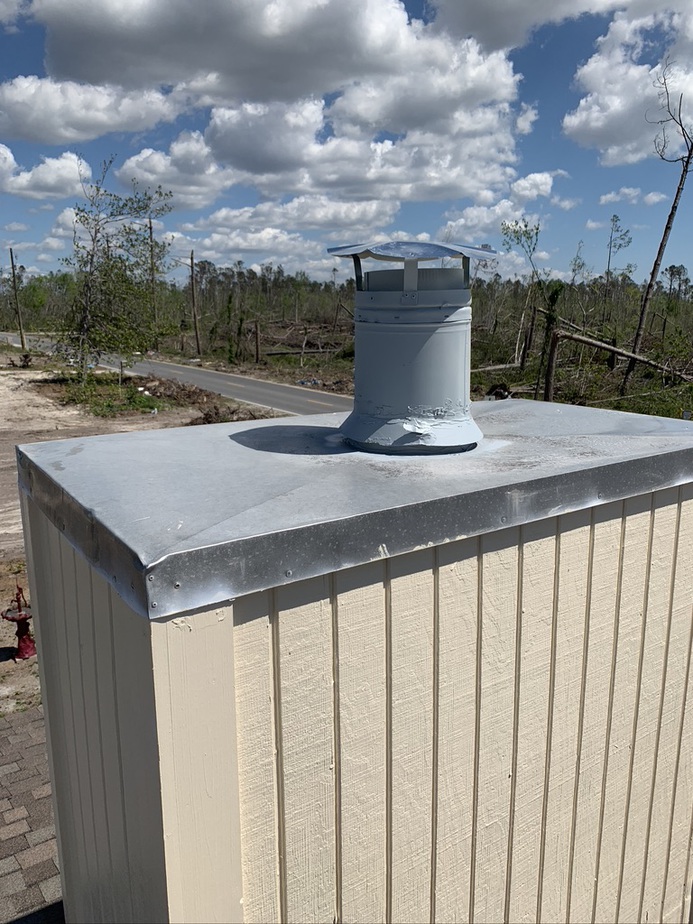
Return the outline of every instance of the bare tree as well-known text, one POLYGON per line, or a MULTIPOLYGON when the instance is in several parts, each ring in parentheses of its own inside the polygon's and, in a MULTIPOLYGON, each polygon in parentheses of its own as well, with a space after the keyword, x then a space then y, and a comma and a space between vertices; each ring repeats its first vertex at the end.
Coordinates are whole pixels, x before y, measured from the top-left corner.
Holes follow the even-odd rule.
MULTIPOLYGON (((634 339, 631 352, 639 355, 645 327, 647 314, 674 221, 681 198, 687 177, 693 165, 693 128, 685 124, 683 112, 683 93, 679 94, 677 101, 673 98, 670 83, 670 66, 668 61, 657 81, 663 115, 656 123, 662 127, 654 142, 655 150, 662 160, 680 165, 680 175, 679 180, 648 282, 643 295, 638 325, 634 339), (682 141, 683 149, 681 155, 673 156, 669 153, 670 132, 672 128, 682 141)), ((635 360, 631 359, 626 370, 621 387, 621 394, 625 394, 630 376, 635 366, 635 360)))
POLYGON ((610 232, 607 250, 608 255, 605 276, 605 282, 603 300, 603 322, 607 321, 607 307, 611 286, 613 274, 612 267, 612 259, 620 251, 629 247, 632 242, 632 237, 628 229, 623 228, 620 222, 620 218, 617 214, 613 214, 610 221, 610 232))

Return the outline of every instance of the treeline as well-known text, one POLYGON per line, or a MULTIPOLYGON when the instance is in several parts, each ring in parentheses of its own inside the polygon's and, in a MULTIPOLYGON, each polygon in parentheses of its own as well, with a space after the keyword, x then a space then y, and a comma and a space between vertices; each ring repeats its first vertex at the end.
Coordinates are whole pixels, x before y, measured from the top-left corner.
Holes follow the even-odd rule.
MULTIPOLYGON (((254 358, 256 327, 264 341, 277 326, 293 327, 300 332, 322 326, 333 329, 339 336, 348 335, 351 325, 354 283, 317 282, 301 272, 294 275, 286 273, 281 265, 264 264, 257 271, 238 260, 232 267, 219 267, 209 261, 194 261, 194 255, 181 281, 169 282, 156 278, 143 280, 138 294, 120 282, 120 296, 113 292, 107 309, 112 319, 124 314, 146 337, 136 345, 139 350, 158 349, 190 355, 217 354, 232 362, 254 358), (137 306, 137 315, 124 311, 126 301, 137 306)), ((28 332, 46 331, 61 336, 75 320, 75 305, 79 308, 83 299, 83 273, 65 270, 27 278, 21 265, 17 270, 17 292, 24 329, 28 332)), ((18 322, 11 276, 6 272, 0 278, 0 330, 18 330, 18 322)))
MULTIPOLYGON (((257 271, 238 261, 228 268, 193 259, 183 281, 145 280, 137 305, 139 314, 129 316, 131 323, 145 331, 148 338, 138 344, 145 349, 164 348, 190 355, 200 353, 221 355, 231 362, 254 358, 255 325, 260 325, 261 338, 282 336, 277 330, 293 328, 300 333, 318 327, 330 328, 341 337, 350 336, 354 283, 316 282, 303 273, 289 274, 279 265, 265 264, 257 271)), ((624 272, 566 281, 506 280, 497 273, 477 273, 473 285, 473 344, 476 364, 526 363, 538 354, 547 320, 614 345, 629 345, 636 326, 644 287, 624 272)), ((644 345, 648 354, 663 358, 679 369, 687 367, 693 357, 693 286, 686 266, 673 264, 662 271, 651 302, 644 345)), ((16 272, 16 293, 26 331, 63 332, 80 300, 80 273, 67 270, 26 278, 21 265, 16 272)), ((0 276, 0 329, 17 330, 15 294, 9 272, 0 276)), ((113 314, 119 313, 117 290, 109 307, 113 314)))

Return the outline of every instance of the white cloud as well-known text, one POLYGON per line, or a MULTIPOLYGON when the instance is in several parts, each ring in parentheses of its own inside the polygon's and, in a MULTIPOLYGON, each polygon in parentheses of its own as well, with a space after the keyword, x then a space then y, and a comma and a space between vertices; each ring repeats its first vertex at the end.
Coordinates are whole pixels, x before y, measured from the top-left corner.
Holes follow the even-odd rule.
POLYGON ((202 220, 182 227, 186 231, 197 231, 207 229, 222 233, 242 229, 252 229, 260 227, 281 227, 292 230, 312 230, 317 229, 330 232, 342 229, 362 236, 371 229, 378 229, 389 225, 395 217, 399 207, 397 202, 376 200, 354 201, 335 200, 323 195, 296 197, 285 203, 265 202, 255 206, 236 209, 221 208, 202 220))
POLYGON ((665 194, 654 191, 643 195, 640 188, 632 187, 622 187, 617 191, 612 191, 599 197, 599 205, 611 204, 624 201, 631 205, 642 203, 648 206, 655 205, 668 198, 665 194))
POLYGON ((60 251, 65 249, 65 242, 63 238, 52 236, 48 236, 41 242, 40 246, 45 251, 49 251, 53 252, 60 251))
POLYGON ((522 102, 520 113, 516 120, 516 130, 519 135, 527 135, 531 133, 534 123, 539 117, 538 111, 535 106, 531 106, 522 102))
POLYGON ((27 4, 27 0, 0 0, 0 24, 4 24, 9 26, 25 11, 27 4))
MULTIPOLYGON (((222 250, 220 236, 242 231, 246 244, 299 248, 306 259, 312 259, 294 233, 312 230, 350 239, 355 232, 372 234, 392 223, 402 202, 467 199, 480 209, 491 208, 515 183, 513 199, 524 202, 551 193, 552 174, 517 179, 516 136, 530 133, 538 116, 536 106, 518 102, 519 77, 503 50, 484 50, 475 38, 409 20, 401 0, 204 0, 98 0, 33 0, 32 15, 46 30, 46 78, 22 77, 0 86, 0 133, 30 140, 72 144, 114 132, 144 131, 185 113, 194 115, 199 131, 182 131, 172 143, 163 131, 146 139, 114 174, 120 181, 171 189, 177 207, 204 209, 236 184, 254 188, 265 201, 251 209, 218 210, 213 218, 185 226, 188 231, 209 232, 204 245, 210 253, 222 250), (272 231, 290 235, 262 238, 272 231)), ((15 192, 27 195, 33 187, 26 178, 22 187, 16 165, 11 168, 15 192)))
POLYGON ((162 121, 171 121, 178 113, 179 109, 173 102, 173 98, 153 89, 125 92, 116 86, 90 86, 70 81, 60 82, 35 76, 21 76, 0 85, 0 132, 6 137, 55 144, 66 144, 93 139, 112 131, 139 131, 150 128, 162 121))
MULTIPOLYGON (((433 23, 409 22, 402 0, 101 0, 32 0, 32 15, 47 35, 45 77, 18 77, 0 86, 0 136, 70 145, 116 132, 147 132, 144 138, 131 137, 128 159, 112 176, 172 190, 177 206, 192 209, 239 201, 232 187, 251 189, 261 203, 243 208, 219 208, 208 218, 189 222, 176 234, 177 245, 194 249, 199 258, 233 260, 234 253, 262 260, 264 253, 322 271, 331 264, 303 234, 316 231, 341 241, 374 236, 393 223, 402 203, 460 202, 442 232, 473 243, 499 237, 501 221, 516 219, 535 202, 550 201, 555 222, 580 201, 545 157, 535 173, 533 146, 517 144, 519 138, 544 127, 537 101, 520 99, 523 81, 506 49, 522 44, 535 27, 594 13, 617 15, 575 77, 582 99, 563 124, 571 140, 600 150, 603 163, 618 163, 649 155, 655 128, 644 120, 646 94, 656 117, 656 95, 651 85, 660 43, 680 52, 680 62, 693 61, 693 11, 671 12, 665 0, 429 0, 433 23), (173 132, 165 126, 184 115, 173 132)), ((56 197, 69 165, 56 156, 31 170, 16 164, 10 150, 0 147, 0 189, 28 197, 56 197)), ((73 232, 64 211, 47 239, 58 241, 73 232)), ((638 192, 641 204, 654 204, 660 194, 638 192)), ((14 0, 0 0, 0 11, 16 7, 14 0)), ((122 138, 111 140, 122 151, 122 138)), ((405 211, 407 225, 415 210, 405 211)))
POLYGON ((585 224, 586 230, 592 231, 596 230, 600 230, 608 226, 605 222, 588 219, 585 224))
POLYGON ((122 179, 133 177, 148 185, 161 185, 173 191, 176 202, 198 206, 211 202, 221 190, 240 182, 255 185, 265 197, 332 195, 339 199, 421 200, 468 197, 474 199, 498 195, 514 177, 515 149, 509 108, 504 106, 478 121, 482 124, 472 136, 464 135, 469 126, 445 136, 414 130, 401 139, 374 140, 370 135, 316 137, 318 106, 298 104, 287 109, 262 104, 244 107, 214 119, 205 138, 199 133, 184 133, 171 146, 169 153, 147 149, 129 159, 116 174, 122 179), (237 116, 248 135, 233 131, 237 116), (262 150, 265 140, 269 150, 262 150))
MULTIPOLYGON (((512 102, 516 98, 518 80, 507 57, 499 52, 487 54, 482 51, 475 39, 467 38, 453 45, 447 36, 421 42, 412 50, 414 56, 398 63, 398 68, 386 76, 374 69, 359 80, 351 80, 331 108, 330 115, 336 125, 357 126, 363 130, 379 130, 397 134, 414 129, 443 133, 451 131, 471 135, 476 134, 480 107, 512 102)), ((525 107, 522 114, 524 125, 531 124, 531 116, 525 107)))
POLYGON ((11 222, 3 226, 3 230, 13 233, 24 232, 29 230, 29 226, 23 223, 17 222, 11 222))
POLYGON ((553 196, 550 200, 552 204, 565 211, 570 211, 579 205, 582 200, 578 198, 562 198, 558 196, 553 196))
POLYGON ((212 111, 210 122, 205 134, 205 139, 214 157, 229 165, 252 174, 262 174, 288 171, 301 166, 306 162, 306 155, 323 125, 323 105, 321 100, 307 99, 290 105, 246 103, 236 108, 219 108, 212 111))
POLYGON ((408 18, 401 0, 237 0, 205 0, 204 5, 188 0, 101 1, 88 7, 82 0, 34 0, 33 14, 47 29, 47 68, 52 80, 41 89, 47 98, 72 90, 76 103, 46 120, 45 131, 96 132, 99 113, 104 112, 103 131, 115 130, 134 118, 127 87, 152 94, 139 109, 143 123, 168 118, 177 106, 212 106, 212 115, 203 137, 209 149, 200 182, 177 163, 173 146, 168 154, 152 145, 129 160, 128 168, 173 188, 180 202, 200 206, 234 182, 231 170, 243 171, 264 195, 313 194, 343 186, 343 196, 368 199, 379 187, 386 198, 475 197, 490 188, 498 194, 507 182, 516 156, 514 132, 529 132, 537 113, 528 105, 515 112, 518 78, 504 52, 484 52, 474 38, 457 39, 408 18), (77 98, 86 92, 83 83, 93 82, 94 106, 84 105, 83 123, 77 119, 77 98), (151 88, 174 87, 167 96, 151 88), (112 92, 112 105, 104 105, 112 92))
MULTIPOLYGON (((458 214, 451 215, 450 219, 437 235, 438 240, 451 240, 462 243, 478 244, 483 243, 490 238, 500 236, 502 222, 511 222, 520 220, 523 216, 523 209, 515 202, 506 198, 489 207, 485 206, 471 206, 464 209, 458 214)), ((539 220, 537 215, 525 215, 531 226, 539 220)))
POLYGON ((51 198, 58 199, 83 195, 82 182, 91 179, 90 167, 71 152, 66 152, 55 158, 44 157, 40 164, 28 170, 23 170, 18 166, 10 149, 0 143, 0 191, 31 199, 42 199, 51 198))
POLYGON ((576 18, 586 13, 606 13, 627 5, 628 0, 531 0, 463 0, 433 0, 433 5, 437 12, 437 25, 459 36, 474 35, 488 48, 497 49, 522 46, 532 31, 544 23, 558 23, 564 20, 576 18))
POLYGON ((428 42, 428 36, 409 26, 406 11, 397 0, 351 0, 347 3, 314 0, 206 0, 201 4, 195 0, 102 0, 97 4, 87 4, 80 0, 33 0, 33 16, 48 29, 47 66, 50 74, 61 79, 142 87, 187 83, 198 92, 206 89, 220 101, 232 99, 256 101, 288 100, 329 92, 352 80, 354 74, 392 71, 395 62, 414 58, 419 41, 428 42))
POLYGON ((39 165, 29 170, 19 172, 7 182, 7 190, 17 195, 35 199, 55 198, 60 199, 72 196, 83 196, 82 181, 90 178, 90 172, 76 155, 70 152, 66 152, 55 158, 45 157, 39 165))
POLYGON ((213 202, 220 192, 234 184, 240 177, 239 172, 221 166, 216 162, 199 132, 187 132, 180 135, 172 144, 168 154, 147 147, 129 159, 116 171, 116 176, 125 183, 134 179, 145 186, 161 186, 173 193, 174 204, 185 207, 200 208, 213 202))
POLYGON ((625 201, 631 204, 635 204, 639 201, 641 194, 641 189, 633 187, 621 187, 618 191, 614 191, 600 196, 599 203, 601 205, 625 201))
POLYGON ((548 172, 539 172, 530 174, 517 180, 511 184, 511 190, 513 199, 521 203, 531 201, 540 197, 546 197, 550 196, 552 190, 554 174, 548 172))
POLYGON ((76 210, 72 207, 67 207, 62 210, 56 219, 51 230, 51 237, 72 238, 74 233, 76 218, 76 210))
POLYGON ((646 206, 652 206, 657 204, 669 198, 668 196, 659 192, 653 191, 643 196, 642 201, 646 206))
POLYGON ((318 251, 322 249, 320 244, 312 242, 308 243, 297 234, 288 232, 282 229, 270 227, 250 231, 240 231, 219 234, 215 232, 197 241, 195 249, 207 254, 214 253, 219 258, 230 252, 245 255, 255 253, 261 254, 268 252, 275 254, 278 258, 295 253, 300 246, 310 246, 318 251))
POLYGON ((12 151, 6 146, 0 143, 0 189, 4 190, 7 182, 12 176, 17 169, 17 165, 12 151))
MULTIPOLYGON (((563 129, 567 136, 583 146, 600 150, 602 163, 609 166, 633 163, 655 155, 653 140, 659 130, 658 121, 663 116, 656 83, 661 71, 661 63, 651 63, 652 42, 663 43, 666 48, 665 55, 675 55, 678 50, 685 53, 682 59, 685 63, 672 66, 669 75, 672 91, 676 94, 682 92, 688 101, 693 93, 693 69, 690 64, 692 52, 685 37, 693 28, 693 11, 675 14, 652 1, 642 0, 642 8, 656 6, 656 11, 640 17, 617 12, 607 32, 597 43, 597 51, 576 73, 576 83, 585 94, 576 109, 564 116, 563 129)), ((673 151, 677 139, 672 135, 673 151)))

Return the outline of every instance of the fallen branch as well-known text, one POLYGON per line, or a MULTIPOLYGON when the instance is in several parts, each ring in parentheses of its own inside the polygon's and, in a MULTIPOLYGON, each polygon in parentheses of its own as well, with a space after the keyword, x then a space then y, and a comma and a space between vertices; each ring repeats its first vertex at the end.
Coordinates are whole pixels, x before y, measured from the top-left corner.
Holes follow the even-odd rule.
POLYGON ((639 363, 669 374, 687 382, 693 381, 693 377, 677 371, 668 366, 663 365, 640 355, 582 335, 572 333, 564 330, 556 329, 552 334, 547 365, 544 393, 544 401, 553 402, 555 372, 559 342, 563 339, 585 344, 594 348, 601 349, 613 354, 629 359, 632 363, 639 363))

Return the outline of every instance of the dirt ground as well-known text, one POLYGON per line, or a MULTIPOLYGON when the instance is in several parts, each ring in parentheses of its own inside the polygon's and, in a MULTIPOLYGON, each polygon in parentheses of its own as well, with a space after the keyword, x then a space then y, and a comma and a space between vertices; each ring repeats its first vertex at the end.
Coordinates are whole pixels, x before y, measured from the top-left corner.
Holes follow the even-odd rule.
MULTIPOLYGON (((197 414, 188 407, 160 411, 157 415, 140 414, 112 419, 96 418, 73 406, 64 406, 38 389, 37 382, 48 377, 48 371, 10 369, 0 366, 0 612, 9 609, 17 581, 23 587, 26 597, 30 598, 26 568, 17 483, 15 445, 44 441, 135 430, 152 429, 185 425, 197 414)), ((0 623, 0 715, 37 705, 40 701, 37 658, 14 662, 13 657, 15 649, 14 625, 3 619, 0 623)))

